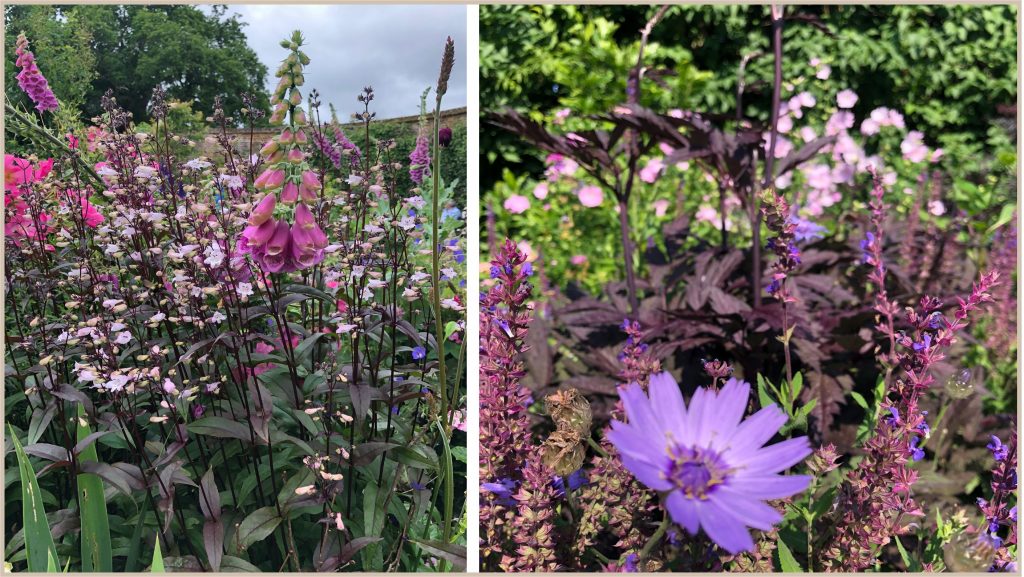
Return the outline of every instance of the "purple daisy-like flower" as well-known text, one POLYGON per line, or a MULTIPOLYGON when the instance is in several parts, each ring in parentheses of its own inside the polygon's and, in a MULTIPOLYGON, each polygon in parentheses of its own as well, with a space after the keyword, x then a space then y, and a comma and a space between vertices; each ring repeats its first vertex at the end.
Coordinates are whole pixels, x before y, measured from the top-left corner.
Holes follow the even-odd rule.
POLYGON ((648 395, 636 382, 619 388, 629 423, 614 421, 607 437, 618 450, 623 464, 639 480, 652 489, 663 493, 663 504, 673 520, 695 536, 700 528, 718 545, 733 554, 755 548, 747 526, 766 531, 783 519, 782 515, 762 501, 787 497, 805 491, 812 477, 805 475, 782 476, 778 473, 803 461, 812 452, 807 437, 794 438, 769 446, 764 446, 788 419, 776 405, 770 405, 743 421, 750 390, 749 384, 730 380, 719 393, 703 388, 698 389, 687 408, 677 382, 668 372, 651 376, 648 395))

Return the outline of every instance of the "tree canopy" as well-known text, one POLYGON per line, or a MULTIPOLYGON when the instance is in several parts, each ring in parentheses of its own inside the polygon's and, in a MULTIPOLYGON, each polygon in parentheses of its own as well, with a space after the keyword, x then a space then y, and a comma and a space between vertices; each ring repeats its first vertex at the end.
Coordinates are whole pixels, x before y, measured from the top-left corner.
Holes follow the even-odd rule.
POLYGON ((18 33, 25 32, 42 70, 59 98, 67 105, 77 107, 86 118, 100 113, 100 97, 111 88, 119 104, 142 121, 154 86, 164 86, 170 99, 191 103, 194 109, 209 115, 216 96, 221 96, 226 112, 230 115, 242 108, 242 93, 253 94, 258 105, 267 106, 268 98, 265 87, 267 70, 247 43, 243 22, 235 15, 227 16, 225 6, 215 6, 205 12, 195 6, 175 5, 81 5, 67 6, 22 5, 5 7, 7 61, 5 68, 8 98, 20 103, 24 97, 17 88, 14 46, 18 33))

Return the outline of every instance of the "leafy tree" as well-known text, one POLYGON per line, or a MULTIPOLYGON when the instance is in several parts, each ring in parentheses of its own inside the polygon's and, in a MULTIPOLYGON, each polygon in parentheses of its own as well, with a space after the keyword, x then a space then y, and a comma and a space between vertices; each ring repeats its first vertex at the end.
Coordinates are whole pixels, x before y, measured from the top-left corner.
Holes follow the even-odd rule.
POLYGON ((269 105, 265 85, 267 70, 247 43, 243 24, 236 15, 228 17, 224 6, 214 6, 207 14, 194 6, 172 5, 77 5, 73 6, 8 6, 5 10, 8 96, 12 98, 22 98, 13 81, 15 73, 13 47, 19 32, 24 31, 28 36, 41 67, 59 97, 69 105, 77 106, 86 117, 100 113, 100 97, 111 88, 119 104, 143 121, 153 88, 162 84, 170 99, 190 103, 199 112, 210 114, 215 96, 221 96, 227 113, 234 114, 243 107, 241 95, 246 92, 254 95, 262 107, 269 105))

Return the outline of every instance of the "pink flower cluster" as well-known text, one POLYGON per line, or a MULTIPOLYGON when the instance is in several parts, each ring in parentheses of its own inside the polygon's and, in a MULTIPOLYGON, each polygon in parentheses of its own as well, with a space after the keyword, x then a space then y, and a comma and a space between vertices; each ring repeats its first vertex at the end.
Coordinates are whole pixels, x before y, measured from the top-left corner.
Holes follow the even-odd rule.
POLYGON ((18 158, 12 155, 5 155, 4 177, 5 197, 5 235, 13 239, 16 245, 21 246, 25 239, 35 239, 46 245, 47 250, 53 250, 52 245, 46 244, 46 236, 53 230, 49 222, 53 217, 42 210, 32 211, 23 196, 28 185, 42 180, 52 171, 53 159, 49 159, 34 166, 29 160, 18 158))
POLYGON ((274 109, 270 120, 272 124, 283 124, 287 116, 289 123, 279 135, 266 143, 259 152, 268 166, 255 180, 254 186, 265 193, 252 212, 238 242, 239 253, 250 254, 266 272, 289 272, 311 267, 322 261, 328 240, 307 204, 315 205, 318 201, 321 184, 319 177, 309 169, 302 147, 308 143, 308 136, 302 128, 307 124, 306 116, 301 107, 302 97, 298 89, 303 83, 302 65, 308 62, 308 57, 298 49, 300 42, 294 41, 282 43, 290 47, 292 52, 276 72, 281 79, 272 97, 274 109), (278 201, 290 206, 300 201, 293 210, 294 222, 290 224, 286 218, 276 219, 274 214, 278 201))
POLYGON ((49 86, 48 82, 41 72, 36 64, 34 54, 28 50, 28 40, 22 32, 18 37, 15 52, 17 56, 16 65, 22 70, 16 77, 20 87, 36 105, 39 112, 56 110, 59 105, 57 99, 49 86))

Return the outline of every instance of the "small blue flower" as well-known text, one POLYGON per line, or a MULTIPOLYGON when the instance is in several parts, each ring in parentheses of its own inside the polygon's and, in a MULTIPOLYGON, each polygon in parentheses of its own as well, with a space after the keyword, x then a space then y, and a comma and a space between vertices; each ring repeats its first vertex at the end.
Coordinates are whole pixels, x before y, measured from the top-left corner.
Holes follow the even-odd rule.
POLYGON ((501 267, 500 267, 496 265, 492 265, 490 268, 490 276, 493 280, 494 279, 498 278, 501 274, 501 267))
POLYGON ((533 270, 532 263, 528 262, 526 262, 522 267, 522 272, 524 276, 532 276, 533 274, 533 270))
POLYGON ((449 218, 456 220, 460 220, 462 215, 461 210, 457 207, 451 207, 443 210, 441 217, 441 222, 443 222, 449 218))
POLYGON ((818 240, 824 238, 824 233, 827 233, 827 228, 807 219, 804 219, 796 215, 790 217, 789 222, 796 225, 794 231, 794 237, 798 242, 818 240))
POLYGON ((634 553, 627 556, 622 567, 622 572, 637 572, 639 571, 637 563, 639 558, 637 554, 634 553))
POLYGON ((918 437, 913 437, 910 442, 910 454, 913 461, 918 461, 924 458, 925 454, 924 450, 918 447, 917 445, 919 441, 918 437))
POLYGON ((986 447, 992 452, 994 458, 998 463, 1006 459, 1008 455, 1008 447, 1002 443, 1000 439, 995 435, 990 435, 991 441, 986 447))
POLYGON ((425 348, 421 346, 417 346, 412 349, 412 358, 415 360, 420 360, 425 358, 426 352, 425 348))
POLYGON ((922 342, 916 343, 913 344, 913 349, 918 352, 921 352, 931 348, 932 342, 932 338, 931 334, 927 333, 923 337, 922 342))
POLYGON ((517 504, 512 496, 515 486, 515 480, 507 479, 501 479, 496 482, 482 483, 480 486, 482 490, 494 494, 497 498, 497 503, 506 506, 513 506, 517 504))

